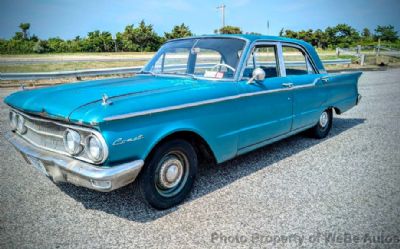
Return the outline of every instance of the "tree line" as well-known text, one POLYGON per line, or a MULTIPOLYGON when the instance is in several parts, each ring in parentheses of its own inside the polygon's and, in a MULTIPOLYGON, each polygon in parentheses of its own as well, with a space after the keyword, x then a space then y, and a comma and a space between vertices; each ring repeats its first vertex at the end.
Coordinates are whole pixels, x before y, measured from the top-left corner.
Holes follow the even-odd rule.
MULTIPOLYGON (((165 32, 163 36, 158 35, 154 30, 153 25, 147 24, 142 20, 137 26, 131 25, 127 25, 123 32, 117 32, 114 38, 110 32, 97 30, 88 33, 86 37, 82 37, 78 36, 70 40, 65 40, 58 37, 52 38, 45 40, 29 33, 30 23, 21 23, 19 26, 20 30, 10 39, 0 39, 0 53, 5 54, 44 53, 81 52, 111 52, 115 51, 132 52, 150 52, 155 51, 167 40, 185 37, 193 35, 189 27, 183 23, 179 25, 174 26, 170 32, 165 32)), ((348 47, 358 45, 376 45, 378 41, 388 44, 395 47, 400 47, 399 37, 393 25, 378 25, 372 33, 367 27, 360 32, 354 28, 346 24, 339 24, 333 27, 328 27, 324 30, 319 29, 315 30, 310 29, 297 31, 281 29, 279 36, 300 39, 310 43, 314 46, 322 49, 340 47, 348 47)), ((226 26, 222 28, 214 31, 214 33, 227 34, 242 34, 243 32, 240 27, 232 26, 226 26)), ((253 32, 246 32, 246 34, 260 34, 253 32)))
POLYGON ((282 29, 278 35, 293 38, 300 39, 310 43, 315 47, 324 48, 322 49, 339 47, 346 48, 357 45, 376 45, 379 41, 385 44, 389 44, 396 47, 400 47, 399 37, 393 25, 384 26, 378 25, 372 33, 367 27, 360 32, 359 32, 354 28, 346 24, 339 24, 333 27, 327 27, 324 31, 320 29, 314 30, 311 29, 298 31, 286 30, 282 29))
POLYGON ((16 32, 10 40, 0 39, 0 53, 5 54, 45 53, 81 52, 112 52, 116 51, 129 52, 149 52, 156 51, 166 40, 185 37, 193 35, 188 26, 184 24, 174 26, 170 32, 165 32, 163 36, 159 36, 154 30, 153 26, 142 21, 137 26, 131 25, 127 25, 123 32, 117 32, 114 38, 110 32, 96 30, 88 33, 86 37, 77 36, 73 39, 69 40, 65 40, 58 37, 52 38, 45 40, 33 35, 29 35, 30 23, 21 23, 19 27, 21 31, 16 32))
MULTIPOLYGON (((319 29, 315 30, 311 29, 297 31, 281 29, 279 33, 279 36, 291 38, 300 39, 312 44, 315 47, 324 49, 337 47, 346 48, 357 45, 376 45, 379 40, 384 43, 389 44, 392 46, 400 48, 399 36, 393 25, 378 25, 372 33, 368 28, 364 28, 360 33, 354 28, 346 24, 339 24, 333 27, 328 27, 324 30, 319 29)), ((214 33, 233 34, 242 34, 243 32, 239 27, 231 26, 226 26, 218 30, 215 30, 214 33)), ((251 32, 246 32, 246 34, 253 34, 260 35, 259 33, 251 32)))

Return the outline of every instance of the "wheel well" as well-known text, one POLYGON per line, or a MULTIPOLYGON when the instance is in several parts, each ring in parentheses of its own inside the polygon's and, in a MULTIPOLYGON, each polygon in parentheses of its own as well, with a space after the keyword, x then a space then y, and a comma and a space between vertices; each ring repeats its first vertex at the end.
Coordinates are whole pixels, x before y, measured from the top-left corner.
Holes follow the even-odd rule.
POLYGON ((336 107, 331 107, 331 109, 333 109, 337 115, 340 115, 341 113, 340 109, 336 107))
POLYGON ((167 141, 169 141, 175 139, 181 139, 186 141, 190 143, 194 148, 199 158, 199 163, 210 163, 215 164, 216 160, 215 156, 207 142, 199 135, 197 133, 189 131, 180 131, 171 134, 165 137, 160 141, 156 144, 147 157, 148 159, 154 153, 159 146, 167 141))

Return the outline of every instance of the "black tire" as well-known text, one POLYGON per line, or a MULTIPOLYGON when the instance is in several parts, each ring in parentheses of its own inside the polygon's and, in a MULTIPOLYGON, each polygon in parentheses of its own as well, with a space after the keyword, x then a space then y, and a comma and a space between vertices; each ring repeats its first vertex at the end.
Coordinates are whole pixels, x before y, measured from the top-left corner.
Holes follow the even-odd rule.
POLYGON ((318 121, 316 125, 310 129, 311 136, 315 138, 320 139, 325 138, 329 133, 332 127, 333 119, 333 114, 331 109, 328 109, 323 112, 322 112, 318 121), (324 116, 328 119, 325 121, 322 120, 325 119, 321 116, 324 116))
POLYGON ((148 204, 157 209, 167 209, 181 203, 187 196, 190 192, 194 182, 197 171, 198 161, 196 152, 192 145, 188 142, 181 139, 175 139, 166 142, 157 147, 150 157, 146 162, 139 178, 139 186, 142 197, 148 204))

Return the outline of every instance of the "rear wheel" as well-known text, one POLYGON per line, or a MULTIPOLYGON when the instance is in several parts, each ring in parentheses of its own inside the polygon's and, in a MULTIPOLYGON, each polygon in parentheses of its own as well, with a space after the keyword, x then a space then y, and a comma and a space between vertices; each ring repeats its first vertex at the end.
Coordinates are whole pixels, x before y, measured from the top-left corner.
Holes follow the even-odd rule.
POLYGON ((312 136, 319 139, 325 138, 329 133, 331 129, 333 120, 333 114, 331 109, 326 109, 328 110, 323 111, 320 116, 317 124, 312 128, 310 130, 312 136))
POLYGON ((151 206, 157 209, 166 209, 181 203, 190 192, 196 175, 198 162, 195 150, 189 142, 181 139, 176 139, 174 140, 168 141, 159 146, 156 150, 150 157, 144 168, 139 179, 139 184, 142 196, 151 206))

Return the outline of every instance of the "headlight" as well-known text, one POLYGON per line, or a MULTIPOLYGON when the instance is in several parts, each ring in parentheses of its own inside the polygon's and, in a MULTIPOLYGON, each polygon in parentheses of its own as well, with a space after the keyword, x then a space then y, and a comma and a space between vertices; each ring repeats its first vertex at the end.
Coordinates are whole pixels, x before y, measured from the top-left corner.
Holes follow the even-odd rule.
POLYGON ((15 112, 11 111, 9 114, 9 117, 10 125, 13 131, 17 129, 17 116, 15 112))
POLYGON ((72 155, 75 155, 81 152, 83 148, 81 144, 81 137, 79 133, 73 130, 69 129, 67 129, 64 133, 63 139, 64 143, 64 148, 65 146, 66 151, 72 155))
POLYGON ((91 135, 86 138, 86 147, 87 153, 90 159, 96 162, 102 161, 104 157, 104 153, 105 149, 103 146, 103 145, 99 139, 95 135, 91 135))
POLYGON ((27 129, 25 125, 25 120, 23 116, 21 115, 15 115, 17 116, 16 121, 17 119, 17 131, 21 134, 22 134, 26 133, 27 129))

